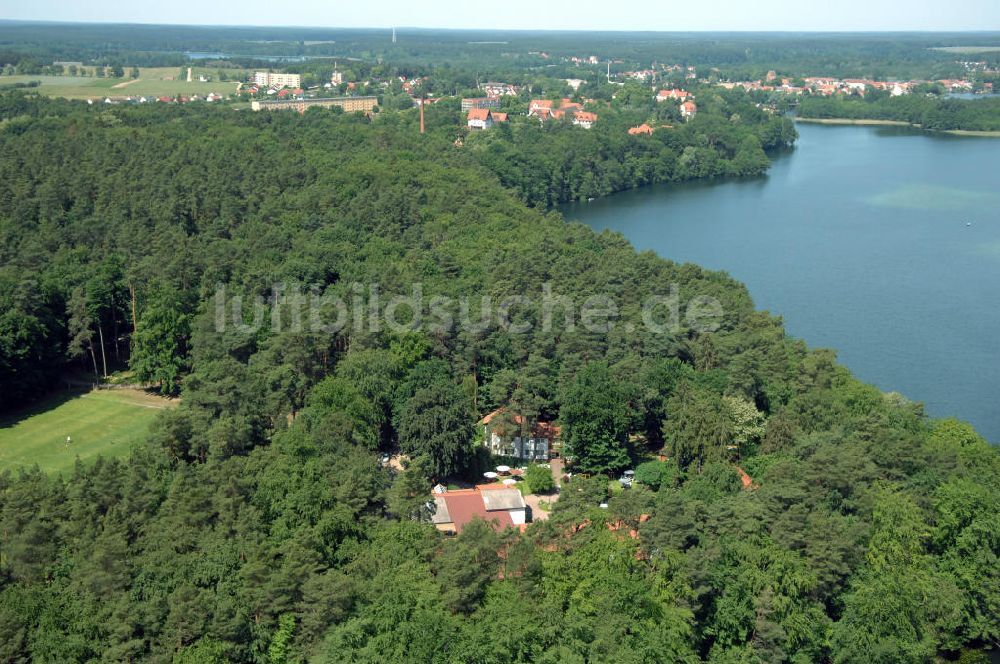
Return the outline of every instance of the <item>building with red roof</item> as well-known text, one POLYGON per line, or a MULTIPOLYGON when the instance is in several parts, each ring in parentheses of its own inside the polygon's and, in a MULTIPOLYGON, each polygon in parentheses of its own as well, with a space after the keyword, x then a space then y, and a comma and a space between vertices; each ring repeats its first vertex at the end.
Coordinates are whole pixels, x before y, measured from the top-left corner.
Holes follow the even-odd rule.
POLYGON ((439 531, 448 533, 459 534, 468 523, 477 518, 485 521, 498 531, 523 525, 526 521, 526 505, 519 490, 498 483, 491 485, 480 485, 473 489, 448 490, 433 494, 435 511, 431 518, 432 522, 439 531))
POLYGON ((692 96, 688 91, 676 88, 669 90, 660 90, 656 96, 656 101, 661 102, 669 100, 683 101, 692 96))
POLYGON ((546 114, 550 113, 554 109, 554 104, 553 100, 538 99, 529 101, 528 116, 532 116, 546 114))
POLYGON ((579 111, 575 113, 573 120, 573 124, 589 130, 598 119, 598 115, 594 113, 585 111, 579 111))
POLYGON ((636 127, 633 127, 628 130, 628 135, 652 135, 654 131, 652 127, 644 123, 636 127))
POLYGON ((487 129, 493 126, 493 119, 491 110, 486 108, 475 108, 468 111, 467 123, 470 130, 480 130, 487 129))

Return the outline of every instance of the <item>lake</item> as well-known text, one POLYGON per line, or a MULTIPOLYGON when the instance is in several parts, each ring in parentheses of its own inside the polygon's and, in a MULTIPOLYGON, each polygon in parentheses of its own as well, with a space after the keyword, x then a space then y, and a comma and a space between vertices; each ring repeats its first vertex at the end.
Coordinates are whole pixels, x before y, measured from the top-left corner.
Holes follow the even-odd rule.
POLYGON ((788 332, 815 347, 836 348, 840 360, 861 379, 925 404, 928 414, 966 419, 993 443, 1000 441, 1000 164, 1000 139, 940 136, 903 128, 798 124, 800 138, 793 150, 776 157, 768 176, 751 180, 654 186, 561 208, 568 220, 579 220, 594 228, 622 232, 638 249, 651 249, 663 257, 727 272, 747 285, 758 307, 783 317, 788 332))

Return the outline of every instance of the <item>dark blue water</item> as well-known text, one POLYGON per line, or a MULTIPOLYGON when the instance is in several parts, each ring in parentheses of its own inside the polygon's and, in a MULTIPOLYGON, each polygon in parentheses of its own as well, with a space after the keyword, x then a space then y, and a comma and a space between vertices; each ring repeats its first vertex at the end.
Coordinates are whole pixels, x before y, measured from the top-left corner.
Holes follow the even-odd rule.
POLYGON ((192 60, 205 60, 209 59, 216 60, 236 58, 252 59, 271 62, 284 62, 293 63, 304 62, 310 59, 318 59, 331 58, 332 56, 278 55, 262 55, 240 54, 231 54, 219 52, 197 52, 189 51, 183 53, 186 57, 192 60))
POLYGON ((792 152, 777 158, 768 176, 755 180, 651 187, 563 208, 566 218, 623 233, 637 248, 654 250, 663 257, 726 271, 748 286, 758 307, 784 317, 788 332, 815 347, 836 348, 841 361, 863 380, 924 403, 929 414, 967 419, 991 442, 1000 439, 1000 139, 936 136, 907 129, 799 124, 800 140, 792 152))

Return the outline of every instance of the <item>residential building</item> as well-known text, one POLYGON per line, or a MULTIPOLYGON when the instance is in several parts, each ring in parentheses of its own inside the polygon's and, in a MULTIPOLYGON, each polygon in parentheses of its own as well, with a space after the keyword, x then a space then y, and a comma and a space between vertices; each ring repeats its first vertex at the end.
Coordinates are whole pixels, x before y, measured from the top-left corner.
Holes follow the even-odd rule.
POLYGON ((316 107, 340 107, 346 112, 371 112, 377 104, 377 97, 371 96, 362 97, 346 97, 303 99, 269 100, 264 101, 254 100, 250 103, 253 111, 268 110, 293 110, 304 113, 307 108, 316 107))
POLYGON ((432 494, 434 509, 431 521, 439 531, 452 534, 460 534, 463 528, 476 517, 487 522, 497 531, 524 525, 527 519, 527 507, 519 490, 498 483, 489 485, 480 485, 472 489, 448 490, 437 490, 432 494))
POLYGON ((574 102, 567 98, 563 98, 558 103, 551 100, 538 99, 532 100, 529 102, 528 117, 536 117, 543 121, 550 119, 561 119, 568 114, 572 115, 583 111, 583 104, 574 102))
POLYGON ((528 115, 529 117, 534 116, 546 115, 552 111, 555 103, 551 100, 543 99, 536 99, 529 102, 528 115))
POLYGON ((644 123, 636 127, 633 127, 628 130, 628 135, 652 135, 654 131, 652 127, 644 123))
POLYGON ((481 88, 487 97, 515 96, 520 93, 518 86, 500 82, 487 82, 482 85, 481 88))
POLYGON ((475 109, 500 109, 500 97, 483 97, 481 98, 463 98, 461 101, 461 109, 463 112, 475 109))
POLYGON ((301 74, 292 74, 268 72, 256 72, 254 76, 254 83, 259 86, 268 87, 284 87, 297 88, 301 87, 301 74))
POLYGON ((597 114, 591 112, 579 111, 575 113, 573 120, 573 124, 589 130, 598 119, 597 114))
POLYGON ((662 102, 670 100, 673 101, 683 101, 692 96, 690 93, 685 90, 675 88, 670 90, 661 90, 656 94, 656 102, 662 102))
POLYGON ((695 116, 697 112, 697 107, 694 101, 687 101, 680 105, 680 110, 681 114, 685 119, 689 119, 695 116))
POLYGON ((524 421, 522 416, 508 413, 503 409, 498 409, 485 416, 480 422, 484 428, 484 445, 494 455, 528 460, 545 461, 549 459, 550 453, 561 432, 560 427, 548 422, 538 422, 533 424, 529 430, 524 431, 524 421))
POLYGON ((482 130, 487 129, 493 126, 493 119, 490 109, 482 108, 475 108, 468 111, 467 123, 470 130, 482 130))

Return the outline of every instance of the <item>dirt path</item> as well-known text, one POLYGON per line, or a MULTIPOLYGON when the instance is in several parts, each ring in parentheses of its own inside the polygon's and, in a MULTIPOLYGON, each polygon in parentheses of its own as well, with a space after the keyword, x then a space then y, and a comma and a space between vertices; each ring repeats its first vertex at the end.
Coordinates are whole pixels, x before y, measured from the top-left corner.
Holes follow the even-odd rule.
POLYGON ((557 487, 561 487, 561 479, 564 473, 564 467, 565 463, 562 458, 555 458, 550 460, 549 464, 554 482, 557 487))
POLYGON ((112 86, 112 89, 120 89, 133 84, 139 82, 143 80, 142 78, 137 78, 131 80, 118 83, 112 86))
POLYGON ((123 403, 141 407, 163 410, 176 407, 181 401, 177 398, 170 398, 131 388, 123 388, 121 389, 111 389, 95 390, 80 396, 86 398, 123 403))

